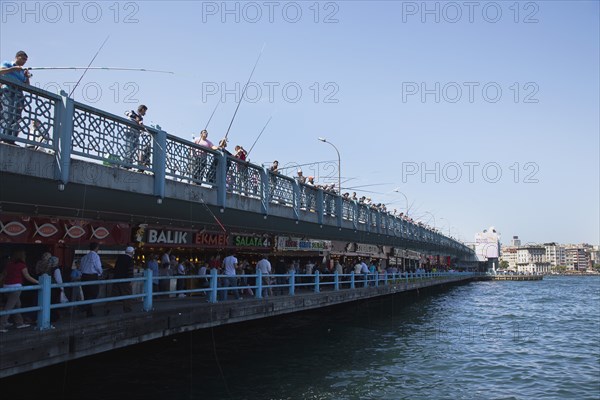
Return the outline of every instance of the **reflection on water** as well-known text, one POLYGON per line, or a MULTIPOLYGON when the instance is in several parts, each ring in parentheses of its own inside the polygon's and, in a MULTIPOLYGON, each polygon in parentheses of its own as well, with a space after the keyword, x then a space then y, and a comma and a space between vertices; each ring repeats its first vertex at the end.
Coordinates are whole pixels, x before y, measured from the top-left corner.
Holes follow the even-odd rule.
POLYGON ((455 287, 441 293, 416 298, 403 296, 331 308, 325 311, 299 314, 185 334, 48 368, 34 373, 4 380, 2 392, 21 393, 26 386, 31 397, 109 399, 137 398, 152 399, 475 399, 597 399, 600 395, 600 351, 598 337, 600 330, 600 277, 548 277, 538 282, 481 282, 455 287))

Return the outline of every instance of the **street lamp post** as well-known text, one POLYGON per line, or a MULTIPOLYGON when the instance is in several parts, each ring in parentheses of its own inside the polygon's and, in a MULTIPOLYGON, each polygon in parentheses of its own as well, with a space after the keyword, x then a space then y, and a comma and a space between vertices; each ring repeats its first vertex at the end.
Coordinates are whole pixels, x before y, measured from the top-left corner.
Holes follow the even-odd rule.
POLYGON ((341 187, 341 159, 340 154, 336 146, 325 138, 319 136, 318 140, 328 144, 332 146, 335 150, 337 154, 338 158, 338 192, 340 196, 342 194, 341 187))
POLYGON ((424 213, 431 215, 432 219, 433 218, 434 225, 433 227, 435 231, 436 228, 436 224, 437 226, 436 222, 435 217, 432 213, 428 211, 424 211, 424 213))
POLYGON ((443 217, 441 217, 440 220, 445 220, 448 225, 448 237, 452 236, 451 235, 451 232, 450 234, 451 230, 450 223, 443 217))
POLYGON ((400 188, 396 188, 395 190, 394 188, 394 192, 401 194, 403 196, 404 196, 406 203, 406 211, 405 215, 408 216, 408 208, 409 208, 407 196, 402 192, 398 190, 400 188))

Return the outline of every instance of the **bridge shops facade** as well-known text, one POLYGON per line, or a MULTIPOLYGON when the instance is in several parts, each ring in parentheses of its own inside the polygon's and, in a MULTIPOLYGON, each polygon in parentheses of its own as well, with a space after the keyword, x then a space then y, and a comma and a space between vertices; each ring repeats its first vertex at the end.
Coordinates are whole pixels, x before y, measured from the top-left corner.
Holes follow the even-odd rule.
POLYGON ((168 249, 180 260, 188 260, 199 267, 216 256, 223 257, 235 253, 240 260, 247 260, 252 266, 265 255, 272 261, 298 262, 302 267, 309 262, 318 263, 331 271, 337 260, 348 269, 361 260, 375 263, 383 269, 395 268, 399 271, 413 271, 426 264, 439 269, 448 269, 453 266, 448 256, 431 255, 397 247, 347 241, 300 237, 257 230, 240 230, 228 229, 216 231, 204 229, 191 229, 125 222, 79 219, 51 216, 35 216, 20 214, 0 213, 0 257, 8 257, 13 250, 23 249, 27 252, 28 264, 34 265, 44 252, 49 252, 59 257, 61 264, 68 268, 87 251, 91 242, 101 243, 100 255, 105 266, 112 267, 117 254, 121 253, 125 247, 130 245, 136 248, 136 265, 142 269, 152 254, 161 255, 168 249))

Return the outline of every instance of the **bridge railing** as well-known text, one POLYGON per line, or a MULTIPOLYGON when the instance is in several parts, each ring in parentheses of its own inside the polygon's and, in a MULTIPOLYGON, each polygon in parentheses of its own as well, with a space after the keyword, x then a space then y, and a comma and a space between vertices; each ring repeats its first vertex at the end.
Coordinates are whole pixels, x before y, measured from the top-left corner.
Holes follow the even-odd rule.
POLYGON ((260 199, 262 198, 263 187, 261 174, 265 171, 261 168, 248 162, 240 160, 234 157, 228 156, 228 165, 226 181, 227 189, 229 193, 237 194, 242 196, 260 199))
MULTIPOLYGON (((2 108, 0 122, 0 140, 20 142, 32 147, 50 149, 55 152, 55 175, 63 185, 69 182, 71 157, 75 156, 112 166, 117 166, 149 173, 154 177, 154 195, 163 198, 165 191, 165 178, 199 185, 217 190, 218 207, 226 208, 227 202, 226 193, 260 199, 265 213, 269 214, 269 204, 276 204, 292 208, 295 218, 303 218, 297 210, 314 211, 317 215, 319 223, 323 223, 323 216, 335 217, 337 227, 342 227, 343 220, 353 221, 353 229, 392 234, 387 226, 399 218, 346 199, 341 199, 339 195, 307 185, 296 183, 294 179, 280 174, 275 174, 259 166, 230 157, 221 152, 205 148, 152 127, 142 127, 130 120, 75 101, 62 92, 58 95, 29 85, 25 85, 6 77, 0 77, 3 98, 11 104, 2 108)), ((467 254, 474 254, 471 249, 436 232, 425 235, 425 229, 404 221, 409 226, 401 236, 426 243, 433 243, 467 254)))
POLYGON ((0 140, 22 142, 28 147, 50 149, 54 148, 58 133, 61 119, 58 113, 59 105, 62 100, 60 96, 33 86, 25 86, 7 77, 0 76, 0 90, 4 104, 0 108, 0 140))
MULTIPOLYGON (((356 274, 352 272, 348 274, 322 274, 318 271, 313 274, 297 274, 293 272, 286 274, 275 274, 263 275, 259 270, 257 274, 232 276, 218 275, 216 269, 207 275, 153 276, 152 270, 145 270, 143 277, 90 281, 81 281, 58 284, 52 283, 49 275, 45 274, 39 277, 39 285, 8 288, 0 288, 0 295, 25 291, 37 291, 37 305, 33 306, 0 311, 0 316, 8 316, 20 313, 37 312, 37 329, 42 330, 51 329, 51 310, 69 308, 103 303, 106 307, 111 303, 134 300, 143 300, 143 311, 152 312, 155 298, 199 294, 205 295, 210 303, 227 300, 227 292, 232 290, 237 292, 236 298, 251 293, 250 296, 259 299, 271 296, 275 293, 279 295, 295 295, 297 289, 305 289, 317 293, 323 290, 353 290, 361 288, 403 284, 408 285, 427 281, 465 279, 471 277, 472 273, 443 272, 417 273, 374 273, 356 274), (107 297, 63 302, 53 302, 52 291, 63 291, 71 287, 73 294, 83 287, 105 285, 107 297), (139 286, 131 295, 111 296, 109 287, 119 283, 125 283, 139 286), (169 281, 169 288, 172 280, 188 282, 185 289, 154 291, 153 282, 169 281), (254 285, 249 283, 254 279, 254 285)), ((159 282, 157 287, 163 286, 159 282)))

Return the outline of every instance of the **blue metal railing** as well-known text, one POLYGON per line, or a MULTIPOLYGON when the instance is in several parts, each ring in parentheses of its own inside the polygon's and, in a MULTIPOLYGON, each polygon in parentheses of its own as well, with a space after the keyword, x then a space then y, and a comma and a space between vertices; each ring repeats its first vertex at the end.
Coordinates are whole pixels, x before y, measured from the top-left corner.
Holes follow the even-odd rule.
POLYGON ((17 291, 37 291, 37 306, 0 311, 0 316, 29 312, 37 312, 37 329, 42 330, 51 329, 51 310, 103 303, 114 303, 126 300, 143 299, 142 310, 148 312, 153 310, 154 299, 158 297, 185 294, 205 294, 211 304, 227 298, 226 291, 252 292, 251 298, 261 299, 276 294, 294 296, 299 288, 318 293, 324 290, 354 290, 362 288, 404 284, 405 289, 410 288, 410 284, 422 283, 429 281, 444 280, 448 281, 461 280, 474 276, 474 273, 464 272, 380 273, 356 274, 352 272, 348 274, 322 274, 318 271, 313 274, 297 274, 293 272, 286 274, 274 274, 264 275, 259 272, 253 275, 236 275, 236 286, 229 286, 222 284, 230 277, 226 275, 218 275, 216 270, 212 270, 210 275, 187 275, 154 277, 151 270, 145 270, 143 277, 64 283, 60 284, 52 283, 49 275, 45 274, 39 277, 39 284, 14 288, 0 288, 0 295, 17 291), (141 282, 141 292, 123 296, 109 296, 101 298, 73 301, 62 303, 51 303, 51 289, 73 288, 75 291, 84 286, 99 285, 109 286, 118 283, 132 283, 141 282), (183 280, 188 281, 195 280, 206 281, 206 287, 191 288, 154 292, 153 287, 153 280, 183 280), (248 278, 256 280, 254 285, 248 284, 248 278))
POLYGON ((351 221, 354 229, 396 236, 413 241, 433 244, 472 257, 475 252, 461 243, 421 226, 347 199, 341 199, 339 195, 304 184, 299 184, 292 178, 279 174, 274 174, 262 167, 238 160, 221 152, 199 146, 191 142, 150 127, 143 128, 129 120, 75 101, 62 92, 60 96, 32 86, 25 85, 5 77, 0 77, 3 90, 15 95, 15 109, 2 111, 0 140, 13 140, 33 147, 51 149, 55 154, 55 176, 63 185, 69 182, 71 157, 76 156, 97 162, 151 173, 154 178, 154 195, 163 198, 165 191, 165 179, 172 179, 188 183, 199 184, 217 191, 217 206, 224 208, 228 205, 226 193, 260 199, 264 213, 268 215, 270 204, 293 208, 295 218, 306 218, 311 220, 310 212, 316 213, 318 223, 330 222, 332 216, 335 225, 341 228, 345 221, 351 221), (37 128, 31 128, 30 124, 36 124, 37 128))

